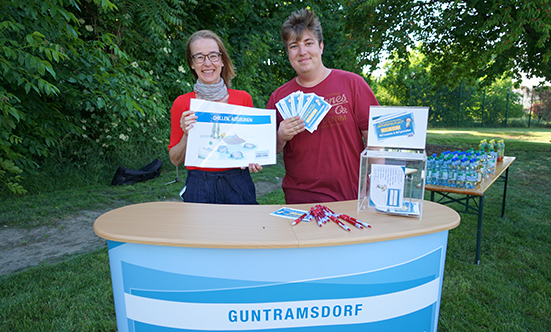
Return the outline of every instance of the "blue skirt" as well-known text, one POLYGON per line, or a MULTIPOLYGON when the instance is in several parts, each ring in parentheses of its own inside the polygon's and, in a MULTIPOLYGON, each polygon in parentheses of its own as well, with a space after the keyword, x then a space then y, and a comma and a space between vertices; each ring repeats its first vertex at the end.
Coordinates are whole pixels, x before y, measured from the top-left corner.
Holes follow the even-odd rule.
POLYGON ((218 172, 213 172, 198 170, 188 170, 186 181, 186 186, 181 194, 182 198, 185 202, 220 204, 257 204, 256 197, 255 187, 249 172, 248 168, 244 169, 237 168, 218 172))

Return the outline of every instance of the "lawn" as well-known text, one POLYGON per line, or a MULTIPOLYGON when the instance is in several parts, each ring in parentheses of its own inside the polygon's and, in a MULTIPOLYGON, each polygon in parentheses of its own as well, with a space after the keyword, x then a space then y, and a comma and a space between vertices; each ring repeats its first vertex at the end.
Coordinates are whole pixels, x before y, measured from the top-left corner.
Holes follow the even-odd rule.
MULTIPOLYGON (((462 220, 458 227, 450 231, 439 322, 439 331, 548 331, 551 324, 551 171, 551 130, 503 129, 429 130, 427 144, 433 149, 441 146, 462 149, 475 148, 481 138, 504 138, 506 145, 506 155, 517 157, 510 169, 506 212, 504 218, 500 218, 501 206, 502 184, 496 184, 487 191, 485 201, 481 264, 474 265, 477 216, 460 212, 462 220)), ((44 264, 12 274, 0 276, 0 331, 117 331, 108 262, 107 250, 104 248, 93 252, 69 257, 56 264, 44 264)), ((31 228, 41 225, 56 226, 56 221, 82 210, 107 209, 140 202, 174 199, 182 186, 165 184, 176 177, 173 167, 165 167, 160 178, 130 186, 111 187, 109 175, 95 176, 96 181, 77 181, 63 185, 46 183, 57 181, 54 175, 47 177, 37 187, 54 189, 41 191, 18 198, 4 198, 0 210, 0 225, 31 228)), ((277 165, 268 167, 261 173, 253 177, 255 181, 277 183, 285 173, 281 162, 277 165)), ((284 198, 280 188, 259 198, 261 204, 281 203, 284 198)))

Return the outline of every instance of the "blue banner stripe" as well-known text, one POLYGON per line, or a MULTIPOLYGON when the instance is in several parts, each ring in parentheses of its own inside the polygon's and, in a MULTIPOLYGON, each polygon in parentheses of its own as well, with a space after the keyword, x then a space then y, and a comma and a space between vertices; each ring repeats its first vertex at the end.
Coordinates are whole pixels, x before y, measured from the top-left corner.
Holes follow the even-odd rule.
POLYGON ((260 125, 269 124, 271 123, 271 119, 270 115, 254 115, 232 114, 219 113, 205 112, 194 112, 197 117, 197 122, 212 123, 239 124, 260 125))
POLYGON ((154 270, 123 262, 122 268, 125 292, 131 294, 149 298, 174 301, 204 303, 248 303, 332 299, 373 296, 406 290, 429 282, 439 277, 439 262, 442 254, 440 249, 410 262, 383 270, 354 275, 296 282, 276 283, 201 277, 177 274, 154 270))
POLYGON ((258 303, 273 302, 296 301, 307 299, 313 300, 324 299, 333 299, 363 297, 382 295, 401 291, 425 284, 435 279, 433 275, 426 278, 397 283, 375 284, 347 285, 300 283, 285 284, 274 286, 265 286, 241 289, 221 290, 194 292, 131 290, 132 295, 168 301, 202 303, 258 303))

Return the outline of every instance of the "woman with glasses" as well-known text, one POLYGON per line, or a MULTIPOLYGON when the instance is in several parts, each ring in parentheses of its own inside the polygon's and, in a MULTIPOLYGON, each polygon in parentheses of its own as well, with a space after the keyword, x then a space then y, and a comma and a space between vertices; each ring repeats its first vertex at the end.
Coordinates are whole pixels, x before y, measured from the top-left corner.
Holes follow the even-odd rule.
MULTIPOLYGON (((195 33, 189 38, 186 49, 187 64, 196 80, 193 91, 180 96, 174 101, 171 111, 171 135, 169 147, 169 155, 172 163, 178 167, 184 162, 189 131, 192 129, 197 117, 190 108, 190 99, 195 98, 244 106, 253 107, 251 95, 245 91, 231 89, 231 80, 235 75, 232 62, 220 37, 210 30, 202 30, 195 33)), ((249 172, 257 172, 263 169, 259 164, 250 164, 248 168, 211 168, 187 167, 188 173, 186 180, 186 185, 181 195, 184 202, 227 204, 257 204, 256 199, 255 188, 249 172)))

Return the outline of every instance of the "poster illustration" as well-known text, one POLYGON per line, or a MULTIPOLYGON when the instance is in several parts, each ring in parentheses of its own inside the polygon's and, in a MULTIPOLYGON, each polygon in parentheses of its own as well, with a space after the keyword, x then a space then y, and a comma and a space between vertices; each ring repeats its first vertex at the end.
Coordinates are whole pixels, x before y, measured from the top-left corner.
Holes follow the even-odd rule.
POLYGON ((428 122, 428 107, 400 107, 378 106, 370 106, 370 128, 368 132, 368 146, 373 147, 382 147, 414 149, 424 149, 426 141, 426 133, 428 122))
POLYGON ((208 168, 221 168, 244 167, 251 163, 257 163, 261 165, 276 164, 276 137, 275 110, 261 109, 195 99, 191 99, 190 109, 195 111, 197 121, 189 132, 186 153, 185 166, 192 166, 208 168))

